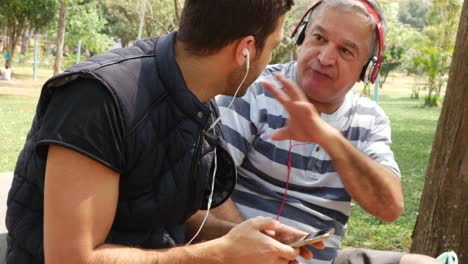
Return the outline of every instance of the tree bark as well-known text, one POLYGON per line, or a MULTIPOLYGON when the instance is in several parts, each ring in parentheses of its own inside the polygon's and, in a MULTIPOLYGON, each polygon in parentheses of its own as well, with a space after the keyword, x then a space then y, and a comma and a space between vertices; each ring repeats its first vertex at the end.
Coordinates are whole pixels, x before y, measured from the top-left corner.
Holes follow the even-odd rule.
POLYGON ((66 18, 67 0, 63 0, 61 1, 60 2, 60 9, 58 25, 58 30, 56 44, 57 47, 56 52, 56 56, 54 66, 54 75, 59 74, 57 73, 61 72, 61 68, 63 57, 63 52, 65 36, 65 24, 66 18))
POLYGON ((29 48, 31 39, 33 34, 32 33, 32 29, 31 31, 30 27, 26 27, 21 36, 21 49, 20 53, 23 55, 25 55, 29 48))
POLYGON ((465 0, 462 11, 446 94, 433 145, 418 216, 413 236, 411 251, 413 252, 436 256, 443 252, 452 250, 456 252, 459 258, 459 264, 468 264, 468 99, 468 87, 465 80, 468 75, 468 33, 468 0, 465 0))
POLYGON ((179 11, 178 2, 179 1, 175 0, 173 2, 174 7, 175 19, 177 26, 179 25, 180 21, 180 16, 179 11))
POLYGON ((20 36, 21 35, 24 28, 25 22, 24 17, 17 22, 13 21, 7 24, 8 28, 8 36, 9 40, 7 49, 9 53, 9 59, 6 63, 6 66, 11 67, 13 63, 13 58, 15 54, 16 48, 17 43, 20 36))

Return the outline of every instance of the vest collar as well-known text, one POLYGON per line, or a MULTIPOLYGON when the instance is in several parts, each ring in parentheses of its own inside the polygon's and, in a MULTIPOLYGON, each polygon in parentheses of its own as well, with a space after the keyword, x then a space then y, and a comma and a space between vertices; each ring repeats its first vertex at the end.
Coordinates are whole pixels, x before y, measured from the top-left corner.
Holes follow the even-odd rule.
POLYGON ((204 127, 207 126, 207 121, 211 114, 208 102, 202 104, 198 99, 188 88, 178 65, 175 59, 175 48, 176 32, 172 32, 167 35, 160 37, 155 48, 156 70, 168 93, 174 101, 175 103, 186 115, 195 120, 204 127))

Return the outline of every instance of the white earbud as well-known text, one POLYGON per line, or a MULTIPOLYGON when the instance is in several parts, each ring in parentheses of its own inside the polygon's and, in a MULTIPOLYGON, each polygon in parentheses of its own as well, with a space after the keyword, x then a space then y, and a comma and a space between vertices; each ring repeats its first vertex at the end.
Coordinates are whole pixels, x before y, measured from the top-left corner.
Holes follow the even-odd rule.
POLYGON ((249 49, 245 48, 244 48, 242 52, 243 52, 243 54, 246 58, 246 65, 247 71, 249 70, 250 66, 250 54, 249 49))

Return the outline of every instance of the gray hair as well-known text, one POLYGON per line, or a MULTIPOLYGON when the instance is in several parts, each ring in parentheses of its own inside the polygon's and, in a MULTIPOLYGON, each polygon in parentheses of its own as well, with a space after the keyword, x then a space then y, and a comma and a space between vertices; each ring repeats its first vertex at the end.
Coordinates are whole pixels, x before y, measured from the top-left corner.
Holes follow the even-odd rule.
MULTIPOLYGON (((315 9, 310 12, 308 20, 311 21, 313 15, 318 9, 325 8, 340 8, 338 9, 354 12, 358 12, 364 15, 368 18, 369 22, 372 26, 373 30, 372 42, 369 51, 369 59, 373 56, 377 56, 379 51, 379 39, 377 31, 377 27, 376 22, 374 18, 369 12, 366 7, 361 1, 355 0, 323 0, 315 9)), ((386 40, 387 27, 387 23, 383 13, 383 10, 375 0, 365 0, 374 10, 380 18, 383 37, 383 43, 382 49, 384 49, 385 40, 386 40)), ((309 25, 312 23, 308 23, 308 27, 309 25)))

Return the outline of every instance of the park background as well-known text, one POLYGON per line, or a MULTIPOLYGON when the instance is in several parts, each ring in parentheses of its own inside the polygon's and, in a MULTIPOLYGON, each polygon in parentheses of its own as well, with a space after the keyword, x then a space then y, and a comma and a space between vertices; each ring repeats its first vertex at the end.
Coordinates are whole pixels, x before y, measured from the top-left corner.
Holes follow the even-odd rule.
MULTIPOLYGON (((379 1, 385 12, 388 25, 387 40, 378 87, 368 86, 363 93, 378 102, 388 115, 392 125, 393 151, 400 166, 405 197, 405 211, 399 219, 392 223, 385 223, 371 216, 354 204, 349 224, 349 230, 343 247, 365 247, 390 250, 409 251, 412 243, 411 237, 416 221, 434 136, 445 94, 463 0, 412 0, 388 1, 379 1)), ((0 56, 0 70, 7 64, 12 70, 14 79, 10 81, 0 81, 0 173, 13 171, 17 157, 22 148, 34 114, 41 86, 50 77, 66 68, 91 56, 113 48, 130 46, 138 39, 163 34, 177 29, 180 14, 184 0, 35 0, 13 1, 8 0, 0 2, 0 52, 7 56, 0 56)), ((305 0, 296 0, 296 5, 288 15, 285 30, 285 38, 274 54, 272 63, 281 63, 294 58, 294 41, 288 37, 296 22, 313 1, 305 0)), ((358 92, 365 88, 359 83, 354 89, 358 92)))

